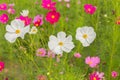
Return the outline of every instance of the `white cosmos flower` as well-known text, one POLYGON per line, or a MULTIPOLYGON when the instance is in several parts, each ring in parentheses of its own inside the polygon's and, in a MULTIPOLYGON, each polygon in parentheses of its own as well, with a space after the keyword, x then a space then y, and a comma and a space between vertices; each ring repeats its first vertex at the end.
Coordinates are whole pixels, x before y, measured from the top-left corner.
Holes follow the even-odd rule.
POLYGON ((70 34, 67 38, 66 35, 66 33, 65 33, 61 31, 61 33, 60 31, 57 35, 57 37, 56 37, 52 35, 49 37, 49 39, 48 46, 50 50, 57 54, 62 54, 63 52, 64 51, 68 53, 75 47, 72 41, 72 37, 70 34))
POLYGON ((84 47, 86 47, 90 45, 94 40, 96 37, 96 33, 95 33, 93 28, 91 27, 85 26, 81 28, 79 28, 77 29, 76 34, 76 39, 80 41, 84 47))
POLYGON ((34 26, 33 26, 30 31, 29 34, 36 34, 38 31, 36 27, 34 26))
POLYGON ((22 12, 20 12, 21 15, 25 17, 28 16, 29 12, 29 10, 22 10, 22 12))
POLYGON ((23 39, 24 39, 24 35, 29 32, 30 26, 29 25, 25 27, 24 24, 24 22, 18 19, 16 19, 12 21, 11 24, 12 25, 7 25, 6 28, 7 33, 5 35, 5 39, 9 41, 11 43, 15 42, 16 40, 16 38, 21 37, 23 39))

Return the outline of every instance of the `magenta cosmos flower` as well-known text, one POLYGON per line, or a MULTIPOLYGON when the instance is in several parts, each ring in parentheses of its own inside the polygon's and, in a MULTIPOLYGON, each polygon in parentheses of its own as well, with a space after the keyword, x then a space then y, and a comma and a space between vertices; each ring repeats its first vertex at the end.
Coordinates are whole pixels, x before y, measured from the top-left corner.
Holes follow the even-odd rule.
POLYGON ((96 10, 96 6, 94 6, 90 4, 85 4, 84 7, 85 12, 92 15, 93 14, 94 14, 96 10))
POLYGON ((113 78, 116 78, 118 75, 119 74, 115 71, 111 71, 113 72, 111 73, 113 78))
POLYGON ((89 80, 103 80, 104 76, 104 73, 102 72, 100 73, 98 72, 94 72, 89 75, 89 80))
POLYGON ((92 68, 96 67, 100 62, 100 58, 98 57, 92 57, 88 56, 85 60, 86 65, 87 64, 92 68))
POLYGON ((1 5, 0 3, 0 10, 7 10, 7 4, 6 3, 2 3, 1 5))
POLYGON ((52 2, 51 0, 42 0, 42 7, 49 10, 56 10, 55 6, 56 4, 56 2, 52 2))
POLYGON ((42 25, 43 23, 43 16, 42 15, 39 15, 35 16, 35 17, 33 21, 34 26, 36 26, 37 27, 42 25))
POLYGON ((54 23, 58 22, 58 21, 60 17, 60 13, 55 11, 51 11, 47 13, 46 17, 46 21, 50 22, 51 24, 55 24, 54 23))
POLYGON ((4 24, 8 22, 9 18, 7 14, 2 14, 0 17, 0 23, 3 23, 4 24))
POLYGON ((4 68, 4 62, 0 62, 0 73, 4 68))
POLYGON ((46 56, 46 50, 43 48, 41 48, 37 50, 36 53, 37 56, 44 57, 46 56))

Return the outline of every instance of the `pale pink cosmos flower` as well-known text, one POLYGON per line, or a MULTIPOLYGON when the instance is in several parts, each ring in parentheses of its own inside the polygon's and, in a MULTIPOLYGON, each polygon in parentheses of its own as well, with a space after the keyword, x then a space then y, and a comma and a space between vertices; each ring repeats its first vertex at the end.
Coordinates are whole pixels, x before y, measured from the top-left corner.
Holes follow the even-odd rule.
POLYGON ((80 58, 81 56, 81 54, 79 53, 75 53, 74 56, 76 58, 80 58))
POLYGON ((58 0, 58 2, 62 2, 62 0, 58 0))
POLYGON ((89 75, 89 80, 103 80, 104 76, 104 73, 102 72, 100 73, 98 72, 94 72, 89 75))
POLYGON ((85 4, 84 7, 85 12, 92 15, 93 14, 94 14, 96 10, 96 6, 94 6, 91 4, 85 4))
POLYGON ((13 3, 12 4, 8 4, 9 7, 12 8, 16 5, 13 3))
POLYGON ((50 22, 51 24, 55 24, 54 23, 58 22, 58 21, 60 17, 60 13, 55 11, 51 11, 47 13, 46 17, 46 21, 50 22))
POLYGON ((56 2, 52 2, 51 0, 42 0, 42 7, 48 10, 56 10, 56 6, 55 8, 56 2))
POLYGON ((116 78, 118 76, 118 72, 114 71, 113 70, 111 74, 113 78, 116 78))
POLYGON ((44 48, 40 48, 36 51, 36 55, 41 57, 45 57, 46 55, 46 50, 44 48))
POLYGON ((66 6, 68 8, 70 8, 70 3, 67 3, 66 6))
POLYGON ((6 3, 2 3, 1 5, 0 3, 0 10, 7 10, 7 4, 6 3))
POLYGON ((85 63, 87 64, 92 68, 96 67, 100 62, 100 58, 98 57, 92 57, 88 56, 87 58, 86 56, 85 63))
POLYGON ((43 23, 43 16, 41 15, 37 15, 36 17, 35 15, 33 22, 34 26, 36 26, 37 27, 42 25, 43 23))
POLYGON ((4 62, 0 61, 0 72, 3 70, 5 65, 4 62))
POLYGON ((50 50, 49 50, 47 54, 48 57, 51 58, 55 58, 56 54, 54 53, 50 50))
POLYGON ((10 14, 15 14, 15 9, 11 7, 6 11, 10 14))
POLYGON ((2 14, 0 17, 0 23, 6 24, 8 22, 9 18, 7 14, 2 14))
POLYGON ((63 0, 66 2, 70 2, 70 0, 63 0))

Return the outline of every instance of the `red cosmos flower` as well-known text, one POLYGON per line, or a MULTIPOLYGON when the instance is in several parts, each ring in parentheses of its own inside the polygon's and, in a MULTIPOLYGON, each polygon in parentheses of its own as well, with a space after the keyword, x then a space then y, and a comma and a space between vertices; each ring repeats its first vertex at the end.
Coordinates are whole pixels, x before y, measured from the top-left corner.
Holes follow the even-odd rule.
POLYGON ((0 62, 0 73, 4 68, 4 62, 0 62))
POLYGON ((7 4, 5 3, 1 4, 0 5, 0 10, 7 10, 7 4))
POLYGON ((42 7, 49 10, 56 10, 55 6, 56 4, 56 2, 52 2, 51 0, 42 0, 42 7))
POLYGON ((52 11, 51 11, 47 13, 46 17, 46 21, 50 22, 52 24, 56 23, 56 21, 57 23, 60 17, 60 13, 55 11, 56 10, 52 11))
POLYGON ((116 21, 116 24, 120 25, 120 17, 118 17, 116 21))
POLYGON ((7 14, 2 14, 0 17, 0 23, 3 23, 4 24, 8 22, 9 18, 7 14))
POLYGON ((42 25, 43 23, 43 16, 42 15, 39 15, 35 16, 35 17, 33 21, 34 26, 36 26, 37 27, 42 25))

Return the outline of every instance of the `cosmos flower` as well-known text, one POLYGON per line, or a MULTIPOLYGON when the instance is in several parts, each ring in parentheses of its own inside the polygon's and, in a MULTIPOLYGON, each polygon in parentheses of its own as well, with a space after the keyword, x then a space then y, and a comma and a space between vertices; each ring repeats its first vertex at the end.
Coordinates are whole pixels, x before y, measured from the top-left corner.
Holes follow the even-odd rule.
POLYGON ((100 58, 98 57, 92 57, 88 56, 87 58, 86 56, 85 63, 87 64, 92 68, 96 67, 100 62, 100 58))
POLYGON ((37 78, 37 80, 47 80, 47 77, 44 75, 39 75, 37 78))
POLYGON ((91 27, 85 26, 81 28, 79 28, 77 29, 76 34, 76 39, 80 41, 84 47, 90 46, 90 45, 94 40, 96 37, 96 33, 95 33, 93 28, 91 27))
POLYGON ((16 5, 13 3, 12 4, 8 4, 9 7, 12 8, 16 5))
POLYGON ((63 31, 59 32, 57 35, 57 37, 56 37, 52 35, 49 37, 49 40, 48 45, 49 49, 55 53, 56 54, 62 54, 63 52, 64 51, 68 53, 75 47, 72 41, 72 37, 70 34, 67 38, 65 32, 61 32, 63 31))
POLYGON ((55 6, 56 4, 56 2, 52 2, 51 0, 42 0, 42 7, 48 10, 56 10, 55 6))
POLYGON ((10 43, 14 43, 18 37, 22 37, 20 38, 24 39, 24 35, 29 32, 30 26, 26 26, 25 28, 25 26, 23 22, 23 21, 16 19, 12 21, 11 24, 12 25, 7 25, 6 28, 7 33, 5 35, 5 39, 9 41, 10 43))
POLYGON ((113 78, 116 78, 118 76, 118 72, 114 71, 113 70, 111 74, 113 78))
POLYGON ((34 26, 33 26, 30 31, 29 34, 36 34, 38 31, 38 29, 34 26))
POLYGON ((55 58, 56 54, 50 50, 49 50, 47 54, 48 57, 51 58, 55 58))
POLYGON ((28 17, 29 11, 27 10, 23 10, 20 14, 22 15, 18 18, 16 19, 19 19, 23 21, 25 25, 26 26, 30 25, 30 24, 32 20, 33 19, 28 17))
POLYGON ((42 15, 39 15, 35 16, 35 17, 33 21, 34 26, 36 26, 37 27, 42 25, 43 23, 43 16, 42 15))
POLYGON ((0 17, 0 23, 6 24, 8 22, 9 18, 7 14, 2 14, 0 17))
POLYGON ((74 56, 76 58, 80 58, 81 56, 81 54, 79 53, 75 53, 74 56))
POLYGON ((118 17, 116 21, 116 24, 120 25, 120 17, 118 17))
POLYGON ((93 4, 85 4, 84 7, 84 9, 87 14, 91 14, 91 15, 95 13, 96 9, 97 9, 96 6, 91 5, 93 4))
POLYGON ((70 2, 70 0, 63 0, 66 2, 70 2))
POLYGON ((2 3, 1 5, 0 3, 0 10, 7 10, 7 4, 6 3, 2 3))
POLYGON ((0 60, 0 73, 4 68, 4 62, 1 62, 0 60))
POLYGON ((41 57, 45 57, 46 55, 46 50, 44 48, 40 48, 36 51, 36 55, 41 57))
POLYGON ((104 76, 104 73, 102 72, 100 73, 98 72, 94 72, 89 75, 89 80, 103 80, 104 76))
POLYGON ((46 21, 50 22, 51 24, 55 24, 54 23, 58 22, 58 21, 60 17, 60 13, 55 11, 51 11, 47 13, 46 17, 46 21))
POLYGON ((15 9, 11 7, 12 8, 10 8, 6 11, 10 14, 15 14, 15 9))

